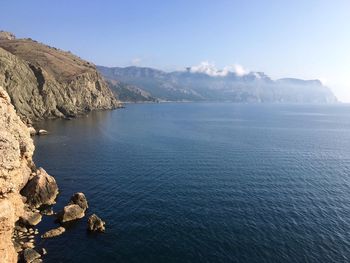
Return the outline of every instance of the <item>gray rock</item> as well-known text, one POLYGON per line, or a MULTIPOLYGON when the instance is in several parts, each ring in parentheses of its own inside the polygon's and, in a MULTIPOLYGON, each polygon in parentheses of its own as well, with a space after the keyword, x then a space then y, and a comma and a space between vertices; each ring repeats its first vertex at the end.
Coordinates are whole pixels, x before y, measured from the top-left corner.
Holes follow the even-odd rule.
POLYGON ((72 196, 69 204, 76 204, 80 206, 84 211, 88 208, 88 203, 86 198, 84 194, 80 192, 76 193, 72 196))
POLYGON ((65 232, 65 228, 63 227, 57 227, 59 228, 52 229, 44 233, 41 237, 42 238, 50 238, 58 236, 64 233, 65 232))
POLYGON ((39 129, 41 130, 38 130, 37 135, 47 135, 48 133, 48 131, 43 129, 39 129))
POLYGON ((36 208, 42 205, 51 205, 55 203, 55 200, 58 193, 58 188, 57 184, 55 180, 52 176, 48 175, 46 171, 42 168, 39 168, 36 175, 30 180, 28 182, 24 188, 22 189, 21 194, 27 198, 27 203, 32 207, 36 208))
POLYGON ((23 251, 23 257, 25 262, 30 263, 37 259, 40 259, 41 257, 41 256, 38 252, 31 248, 28 248, 23 251))
POLYGON ((100 219, 96 214, 94 214, 90 216, 88 220, 88 230, 94 232, 105 232, 105 222, 100 219))
POLYGON ((62 212, 60 213, 59 218, 59 219, 62 223, 78 219, 83 218, 85 215, 85 210, 80 207, 79 205, 75 204, 72 204, 65 206, 62 212))

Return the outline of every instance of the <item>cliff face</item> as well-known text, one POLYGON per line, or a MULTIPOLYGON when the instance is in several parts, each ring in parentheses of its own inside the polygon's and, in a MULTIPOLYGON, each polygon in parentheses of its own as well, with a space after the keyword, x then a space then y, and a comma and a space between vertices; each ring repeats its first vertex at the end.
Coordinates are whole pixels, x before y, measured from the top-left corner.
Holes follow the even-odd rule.
POLYGON ((29 39, 0 38, 0 83, 8 93, 19 115, 23 118, 27 118, 31 120, 37 120, 43 118, 70 117, 84 113, 96 109, 112 109, 120 106, 119 102, 95 68, 95 66, 68 52, 66 52, 50 47, 29 39))
POLYGON ((33 141, 30 137, 29 131, 25 124, 20 119, 10 101, 9 97, 4 89, 0 86, 0 256, 0 262, 8 263, 17 262, 17 254, 11 240, 15 223, 24 212, 24 204, 21 196, 19 192, 27 182, 32 172, 33 166, 32 157, 34 149, 33 141))

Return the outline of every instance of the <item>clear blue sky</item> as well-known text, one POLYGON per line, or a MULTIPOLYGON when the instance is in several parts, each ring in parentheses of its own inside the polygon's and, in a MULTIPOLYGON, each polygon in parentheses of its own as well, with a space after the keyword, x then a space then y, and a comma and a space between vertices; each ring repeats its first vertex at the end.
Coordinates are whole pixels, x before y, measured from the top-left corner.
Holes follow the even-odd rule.
POLYGON ((350 101, 350 0, 265 0, 247 1, 221 0, 186 0, 103 1, 73 0, 47 1, 42 0, 30 1, 4 0, 1 4, 0 29, 11 31, 19 37, 29 37, 65 50, 69 50, 83 58, 100 65, 113 66, 124 66, 134 64, 154 67, 166 70, 181 69, 186 66, 196 65, 203 61, 215 63, 218 68, 238 63, 248 70, 262 71, 274 78, 284 77, 319 78, 332 88, 338 97, 344 101, 350 101))

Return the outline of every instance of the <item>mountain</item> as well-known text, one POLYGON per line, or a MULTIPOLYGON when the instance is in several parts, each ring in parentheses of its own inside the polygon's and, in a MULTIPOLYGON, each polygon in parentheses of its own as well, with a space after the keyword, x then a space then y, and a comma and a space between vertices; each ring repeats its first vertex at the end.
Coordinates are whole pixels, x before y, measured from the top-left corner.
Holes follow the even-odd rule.
POLYGON ((133 103, 142 102, 157 102, 157 100, 155 97, 151 96, 151 94, 135 86, 131 85, 115 80, 108 80, 107 83, 108 83, 110 88, 118 100, 122 101, 123 102, 135 102, 133 103))
POLYGON ((269 102, 273 103, 277 102, 294 103, 335 103, 337 100, 333 93, 318 80, 305 80, 288 78, 276 80, 273 80, 262 72, 252 72, 241 74, 229 71, 196 71, 192 68, 188 68, 184 71, 165 72, 156 69, 141 67, 109 67, 97 66, 97 68, 106 79, 111 80, 116 80, 133 85, 147 92, 160 100, 173 101, 213 101, 250 102, 269 102))
POLYGON ((120 102, 117 100, 105 81, 97 71, 94 65, 68 52, 57 49, 30 39, 16 39, 13 34, 5 32, 0 32, 0 85, 3 86, 8 93, 18 113, 23 119, 36 120, 44 118, 67 117, 75 116, 92 110, 101 109, 111 109, 121 106, 120 102))

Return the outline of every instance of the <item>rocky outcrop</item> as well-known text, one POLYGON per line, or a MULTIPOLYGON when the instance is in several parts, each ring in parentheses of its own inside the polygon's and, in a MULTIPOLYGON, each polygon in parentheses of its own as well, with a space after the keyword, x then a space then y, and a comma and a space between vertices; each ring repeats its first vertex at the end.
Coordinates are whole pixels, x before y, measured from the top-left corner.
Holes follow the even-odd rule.
POLYGON ((86 198, 84 194, 85 193, 78 192, 76 193, 71 197, 69 205, 70 204, 74 204, 78 205, 85 211, 88 207, 88 203, 86 198))
POLYGON ((38 224, 41 220, 42 219, 42 215, 38 212, 34 212, 29 210, 30 211, 25 211, 23 215, 20 217, 20 221, 23 225, 30 226, 34 226, 38 224))
POLYGON ((8 40, 12 40, 16 38, 14 34, 10 32, 2 31, 0 31, 0 39, 8 40))
POLYGON ((38 252, 31 248, 28 248, 24 250, 23 257, 24 261, 27 263, 37 262, 41 262, 41 260, 39 261, 37 260, 41 258, 41 256, 38 252))
POLYGON ((48 175, 46 171, 42 168, 39 168, 37 171, 35 176, 30 180, 28 182, 21 192, 21 194, 27 198, 27 202, 32 208, 37 208, 43 205, 51 205, 55 203, 56 196, 58 195, 58 188, 57 184, 55 180, 52 176, 48 175))
POLYGON ((44 233, 41 237, 42 238, 50 238, 58 236, 64 233, 65 232, 65 228, 63 227, 57 227, 59 228, 52 229, 44 233))
POLYGON ((59 218, 60 222, 64 223, 66 222, 75 220, 83 218, 85 215, 85 210, 80 207, 80 206, 75 204, 71 204, 64 207, 62 212, 60 213, 59 218))
POLYGON ((30 136, 29 131, 26 126, 17 115, 13 106, 11 105, 9 97, 4 89, 0 86, 0 256, 0 262, 12 263, 17 262, 17 254, 11 239, 13 235, 15 223, 24 213, 24 205, 23 200, 19 192, 27 182, 31 174, 34 167, 32 159, 34 148, 33 142, 30 136))
POLYGON ((59 221, 62 223, 83 218, 85 216, 85 212, 88 207, 88 203, 86 198, 84 194, 80 192, 74 194, 71 198, 69 203, 62 209, 64 210, 60 212, 58 216, 59 221))
POLYGON ((88 230, 92 232, 105 232, 105 222, 95 214, 94 214, 90 216, 88 220, 88 230))
POLYGON ((37 42, 30 39, 19 39, 0 37, 0 83, 7 91, 18 113, 23 119, 35 120, 46 118, 64 117, 68 118, 97 109, 112 109, 121 106, 106 83, 97 71, 94 65, 70 53, 37 42))

